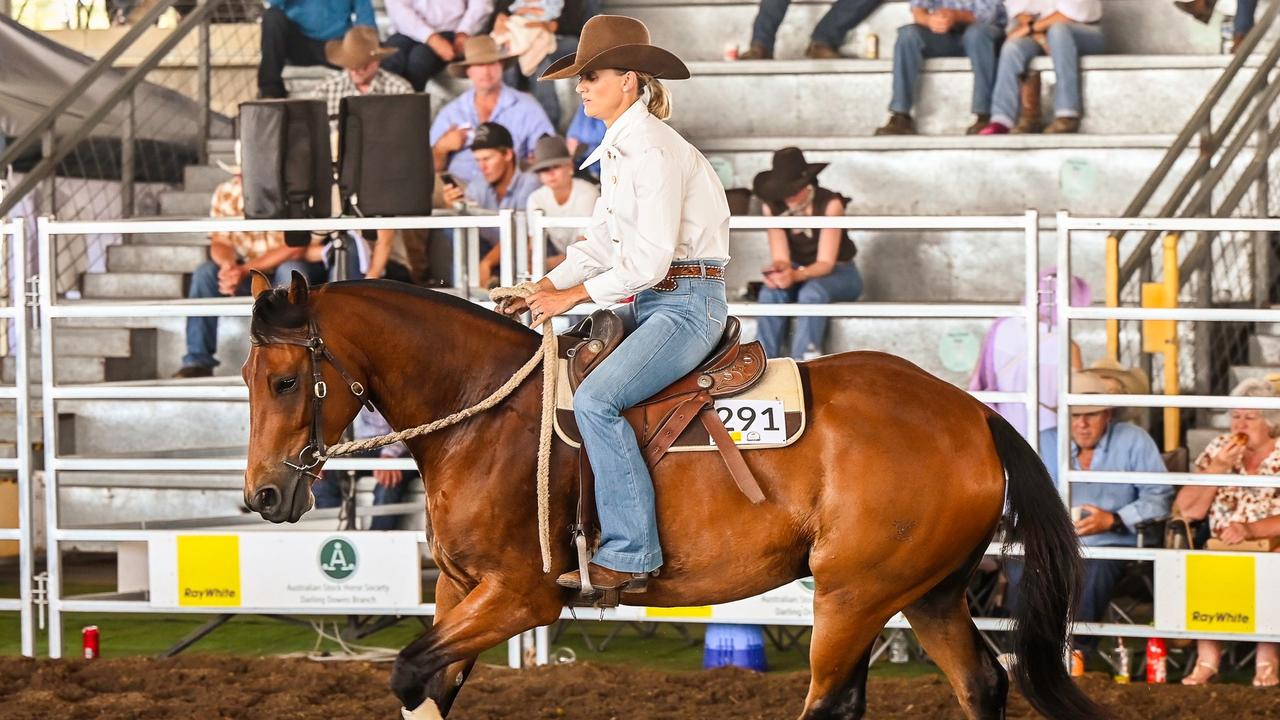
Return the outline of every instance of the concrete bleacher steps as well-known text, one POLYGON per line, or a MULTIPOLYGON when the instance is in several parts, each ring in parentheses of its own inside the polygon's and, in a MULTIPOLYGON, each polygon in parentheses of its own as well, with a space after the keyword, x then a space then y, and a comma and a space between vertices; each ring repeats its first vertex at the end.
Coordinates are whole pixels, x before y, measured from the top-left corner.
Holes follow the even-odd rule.
POLYGON ((134 272, 123 272, 114 271, 102 273, 86 273, 82 278, 82 296, 88 299, 154 299, 179 298, 184 296, 184 277, 182 273, 134 272))
MULTIPOLYGON (((695 5, 667 0, 611 0, 605 3, 606 12, 633 16, 645 22, 656 44, 675 50, 684 59, 694 61, 722 59, 726 46, 735 46, 744 52, 750 44, 752 26, 759 4, 749 0, 703 0, 695 5)), ((1108 0, 1101 25, 1107 37, 1108 53, 1162 55, 1169 54, 1214 54, 1220 51, 1221 37, 1216 23, 1206 26, 1191 21, 1170 3, 1147 0, 1108 0)), ((867 29, 850 33, 842 50, 847 56, 864 57, 864 47, 860 44, 866 31, 879 37, 879 58, 891 58, 898 27, 910 22, 907 2, 885 2, 865 23, 867 29)), ((775 56, 781 58, 802 57, 814 27, 830 6, 830 2, 793 2, 778 33, 775 56)))
MULTIPOLYGON (((54 379, 56 383, 90 383, 144 379, 154 377, 156 370, 156 332, 147 328, 89 327, 68 327, 55 335, 54 379)), ((16 374, 15 358, 7 356, 0 360, 0 383, 14 383, 16 374)), ((29 366, 32 378, 39 382, 44 375, 41 362, 32 362, 29 366)), ((36 349, 32 357, 39 357, 40 338, 38 334, 32 334, 32 342, 36 349)))
POLYGON ((113 272, 151 272, 162 273, 189 272, 208 259, 207 243, 202 245, 190 244, 145 244, 117 245, 109 248, 107 261, 109 270, 113 272))

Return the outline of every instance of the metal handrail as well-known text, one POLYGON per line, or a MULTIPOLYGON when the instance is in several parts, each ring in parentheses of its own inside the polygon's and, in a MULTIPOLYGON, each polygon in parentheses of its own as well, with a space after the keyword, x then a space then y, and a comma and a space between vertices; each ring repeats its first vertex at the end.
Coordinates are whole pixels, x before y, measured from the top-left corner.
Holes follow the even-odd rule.
MULTIPOLYGON (((211 13, 220 6, 223 0, 203 0, 136 66, 128 72, 122 80, 73 132, 56 143, 55 147, 0 200, 0 217, 4 216, 45 179, 56 171, 57 166, 80 142, 86 138, 120 101, 128 97, 152 70, 194 29, 206 23, 211 13)), ((71 93, 85 89, 83 78, 40 119, 35 127, 16 143, 15 147, 29 147, 35 138, 42 138, 48 130, 47 118, 56 116, 53 110, 63 111, 75 98, 71 93)), ((158 8, 162 12, 177 0, 163 0, 152 11, 103 57, 113 60, 125 51, 124 40, 137 37, 136 29, 150 27, 146 21, 158 8)), ((107 66, 100 59, 85 77, 97 72, 100 77, 107 66)), ((8 151, 0 160, 9 158, 8 151)))
MULTIPOLYGON (((1193 138, 1208 126, 1213 111, 1280 13, 1280 3, 1272 3, 1247 36, 1233 58, 1160 161, 1158 165, 1123 212, 1121 217, 1136 217, 1140 215, 1183 153, 1187 150, 1193 138)), ((1216 131, 1212 131, 1202 143, 1200 156, 1184 176, 1156 217, 1173 217, 1191 189, 1202 177, 1217 150, 1232 132, 1258 91, 1266 84, 1269 74, 1280 62, 1280 42, 1267 55, 1244 90, 1236 100, 1216 131)), ((1119 269, 1117 286, 1122 289, 1144 264, 1159 233, 1148 231, 1119 269)), ((1111 235, 1117 243, 1126 232, 1119 230, 1111 235)), ((1225 158, 1219 165, 1225 167, 1230 161, 1225 158)), ((1194 213, 1199 209, 1193 205, 1188 210, 1194 213)))

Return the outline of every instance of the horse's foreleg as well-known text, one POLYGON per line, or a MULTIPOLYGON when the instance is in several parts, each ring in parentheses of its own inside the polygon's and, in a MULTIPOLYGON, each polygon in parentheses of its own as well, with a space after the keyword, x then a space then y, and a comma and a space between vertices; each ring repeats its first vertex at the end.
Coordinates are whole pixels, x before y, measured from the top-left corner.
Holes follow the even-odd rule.
MULTIPOLYGON (((433 708, 422 708, 420 715, 431 717, 442 717, 447 716, 466 679, 470 677, 471 671, 476 661, 476 655, 472 656, 451 664, 428 678, 424 690, 425 697, 435 703, 433 708)), ((445 574, 441 574, 437 580, 435 597, 436 613, 433 624, 439 624, 441 618, 445 616, 466 597, 469 589, 445 574)))
POLYGON ((561 593, 553 585, 545 589, 522 590, 484 581, 449 610, 440 614, 434 627, 399 652, 392 674, 391 687, 405 707, 416 710, 429 699, 443 715, 449 708, 439 704, 442 699, 451 705, 459 687, 458 678, 465 678, 471 660, 481 652, 523 631, 553 622, 559 615, 563 600, 561 593))

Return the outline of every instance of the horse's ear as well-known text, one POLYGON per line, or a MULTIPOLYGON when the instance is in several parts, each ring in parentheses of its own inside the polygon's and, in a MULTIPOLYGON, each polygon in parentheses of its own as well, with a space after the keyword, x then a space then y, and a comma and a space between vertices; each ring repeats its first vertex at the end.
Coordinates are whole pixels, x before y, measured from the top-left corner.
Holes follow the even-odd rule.
POLYGON ((271 283, 269 278, 263 273, 257 270, 251 270, 251 296, 256 299, 262 294, 271 289, 271 283))
POLYGON ((309 284, 307 279, 301 272, 294 270, 291 276, 291 282, 288 295, 289 300, 292 304, 299 305, 303 305, 307 302, 309 291, 309 284))

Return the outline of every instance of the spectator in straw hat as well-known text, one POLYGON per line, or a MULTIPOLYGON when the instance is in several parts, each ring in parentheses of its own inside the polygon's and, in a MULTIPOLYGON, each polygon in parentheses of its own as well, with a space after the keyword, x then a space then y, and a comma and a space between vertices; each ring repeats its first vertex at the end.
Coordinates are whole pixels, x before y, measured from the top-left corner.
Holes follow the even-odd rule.
MULTIPOLYGON (((772 229, 768 231, 771 263, 761 270, 764 286, 759 293, 759 302, 817 304, 856 301, 860 296, 864 282, 855 263, 856 248, 847 230, 829 228, 824 230, 772 229)), ((752 190, 763 202, 764 216, 844 216, 849 198, 820 186, 816 177, 827 167, 827 163, 809 163, 799 148, 787 147, 774 153, 771 169, 756 175, 752 190)), ((789 352, 785 353, 788 317, 758 317, 759 337, 769 357, 789 356, 798 359, 816 356, 822 353, 828 321, 826 316, 796 317, 789 352)))
POLYGON ((530 156, 538 138, 555 132, 545 112, 535 98, 505 85, 503 81, 503 66, 512 59, 501 52, 491 36, 483 35, 467 39, 463 59, 450 64, 449 71, 458 77, 465 77, 471 81, 473 87, 444 106, 432 124, 430 135, 437 168, 447 168, 450 173, 467 185, 485 181, 469 146, 475 129, 483 123, 498 123, 511 134, 516 158, 520 161, 530 156))
POLYGON ((386 0, 386 8, 396 32, 387 40, 397 53, 385 64, 387 69, 407 79, 417 92, 423 91, 427 82, 444 70, 445 66, 463 56, 465 45, 472 35, 480 34, 488 22, 493 6, 492 0, 386 0))
POLYGON ((325 49, 326 60, 344 70, 316 88, 315 97, 326 101, 332 131, 337 132, 337 121, 341 100, 346 97, 362 95, 403 94, 412 93, 413 89, 405 79, 381 68, 382 61, 395 53, 394 49, 381 47, 375 29, 363 26, 358 26, 351 29, 342 39, 328 42, 325 49))
MULTIPOLYGON (((1144 522, 1168 516, 1175 490, 1169 485, 1073 482, 1069 487, 1075 529, 1082 543, 1089 546, 1134 546, 1137 542, 1136 527, 1144 522)), ((1165 466, 1158 448, 1149 434, 1131 423, 1117 420, 1113 408, 1104 404, 1070 407, 1070 467, 1074 470, 1122 472, 1166 472, 1165 466)), ((1075 617, 1080 622, 1098 622, 1109 604, 1115 584, 1123 573, 1124 561, 1106 560, 1086 560, 1084 584, 1075 617)), ((1113 387, 1102 372, 1072 372, 1070 389, 1077 394, 1113 394, 1113 387)), ((1040 453, 1052 477, 1059 483, 1058 430, 1055 426, 1040 433, 1040 453)), ((1009 586, 1006 602, 1013 607, 1021 600, 1017 592, 1022 570, 1021 562, 1008 564, 1009 586)), ((1075 642, 1081 647, 1089 647, 1090 641, 1082 637, 1075 642)))
MULTIPOLYGON (((591 217, 600 194, 598 186, 592 183, 574 176, 574 164, 565 140, 556 136, 545 136, 539 140, 535 148, 533 162, 528 171, 536 176, 543 185, 530 195, 526 210, 531 218, 538 211, 549 217, 591 217)), ((554 268, 564 260, 568 245, 583 238, 582 233, 572 228, 559 228, 547 230, 546 269, 554 268)))
POLYGON ((377 27, 371 0, 267 0, 267 9, 263 12, 260 30, 261 40, 261 59, 258 71, 258 84, 259 98, 283 98, 288 95, 281 78, 285 64, 305 66, 329 65, 326 56, 326 42, 342 38, 353 26, 377 27))

